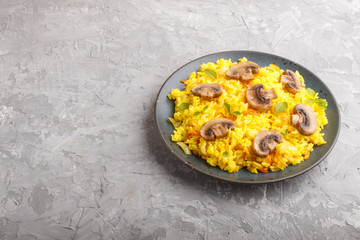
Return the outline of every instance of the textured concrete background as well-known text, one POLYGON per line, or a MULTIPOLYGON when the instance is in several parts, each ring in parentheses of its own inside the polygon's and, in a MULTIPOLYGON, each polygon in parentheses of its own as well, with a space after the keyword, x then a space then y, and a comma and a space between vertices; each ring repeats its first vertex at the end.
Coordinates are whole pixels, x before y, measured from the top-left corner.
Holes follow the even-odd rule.
POLYGON ((0 0, 0 239, 266 239, 360 239, 360 2, 355 0, 291 1, 287 0, 227 1, 187 1, 61 0, 0 0), (190 170, 170 155, 160 141, 154 126, 153 106, 158 90, 169 75, 179 67, 191 60, 214 51, 249 49, 277 54, 297 62, 313 71, 325 81, 337 97, 342 112, 342 132, 335 148, 325 161, 312 170, 294 179, 273 184, 251 186, 233 184, 212 179, 190 170))

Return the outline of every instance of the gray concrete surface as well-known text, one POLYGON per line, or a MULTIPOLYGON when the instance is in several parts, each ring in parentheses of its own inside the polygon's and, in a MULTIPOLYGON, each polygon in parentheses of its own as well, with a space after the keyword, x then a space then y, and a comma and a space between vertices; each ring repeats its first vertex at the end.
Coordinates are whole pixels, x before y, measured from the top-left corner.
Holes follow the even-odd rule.
POLYGON ((233 1, 213 0, 200 1, 60 0, 0 0, 0 239, 221 239, 360 239, 360 2, 355 0, 288 1, 284 0, 233 1), (334 93, 340 105, 342 117, 342 131, 335 149, 320 165, 305 174, 287 181, 264 185, 239 185, 215 180, 192 171, 169 154, 160 141, 154 125, 153 106, 158 90, 169 75, 179 67, 193 59, 215 51, 249 49, 277 54, 299 63, 313 71, 324 80, 334 93))

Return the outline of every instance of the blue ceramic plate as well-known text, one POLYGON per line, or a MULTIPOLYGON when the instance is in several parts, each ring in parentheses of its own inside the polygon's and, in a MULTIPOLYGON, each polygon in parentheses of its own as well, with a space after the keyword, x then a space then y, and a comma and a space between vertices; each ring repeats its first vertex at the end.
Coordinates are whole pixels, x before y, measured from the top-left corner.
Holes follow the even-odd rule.
POLYGON ((230 51, 216 53, 201 57, 186 64, 173 73, 166 81, 161 88, 157 97, 155 105, 155 119, 160 134, 163 141, 172 154, 181 161, 195 170, 215 178, 232 182, 241 183, 266 183, 279 181, 291 178, 299 175, 311 169, 321 162, 330 152, 333 148, 337 140, 340 129, 340 116, 338 106, 334 96, 324 82, 308 69, 292 61, 279 56, 266 53, 251 51, 230 51), (306 86, 313 89, 319 93, 319 97, 327 99, 328 105, 326 112, 329 122, 322 131, 325 135, 324 138, 327 143, 320 146, 316 146, 308 159, 295 166, 289 166, 283 171, 253 174, 244 168, 235 173, 230 173, 223 171, 217 167, 213 167, 207 164, 205 160, 195 155, 186 155, 183 151, 176 143, 171 141, 171 135, 174 129, 168 118, 173 116, 174 110, 174 102, 168 99, 167 95, 175 88, 181 89, 184 85, 179 81, 183 79, 188 79, 189 74, 197 70, 202 63, 213 62, 221 58, 228 59, 235 61, 242 57, 246 57, 250 61, 256 62, 261 67, 267 66, 272 63, 278 66, 282 69, 298 70, 304 78, 306 86))

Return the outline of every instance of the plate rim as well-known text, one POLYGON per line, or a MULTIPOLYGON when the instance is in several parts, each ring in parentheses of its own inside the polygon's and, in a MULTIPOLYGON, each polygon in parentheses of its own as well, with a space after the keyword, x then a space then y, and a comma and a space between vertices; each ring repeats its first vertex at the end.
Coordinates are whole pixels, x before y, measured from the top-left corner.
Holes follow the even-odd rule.
POLYGON ((159 135, 163 143, 171 154, 173 156, 180 161, 193 170, 200 173, 213 178, 224 181, 229 182, 240 184, 264 184, 278 182, 291 179, 311 170, 323 161, 330 153, 334 148, 338 140, 340 134, 341 126, 341 113, 335 96, 331 90, 324 82, 321 78, 320 78, 312 71, 300 64, 282 56, 260 51, 250 50, 230 50, 224 51, 216 52, 201 56, 194 59, 184 64, 176 69, 163 83, 156 96, 154 107, 154 116, 156 128, 159 135), (188 65, 203 58, 209 57, 209 56, 221 54, 221 55, 229 53, 246 53, 250 54, 252 53, 266 55, 273 57, 277 57, 292 63, 303 68, 307 71, 315 76, 327 89, 335 104, 336 110, 338 114, 338 122, 339 122, 336 134, 333 142, 329 148, 323 156, 313 164, 307 168, 301 170, 289 176, 284 176, 279 178, 266 180, 254 181, 248 181, 228 179, 214 175, 208 173, 191 165, 186 161, 176 154, 175 154, 167 143, 162 134, 158 123, 157 114, 157 104, 159 100, 159 97, 162 92, 162 90, 166 84, 172 77, 175 74, 183 68, 188 65))

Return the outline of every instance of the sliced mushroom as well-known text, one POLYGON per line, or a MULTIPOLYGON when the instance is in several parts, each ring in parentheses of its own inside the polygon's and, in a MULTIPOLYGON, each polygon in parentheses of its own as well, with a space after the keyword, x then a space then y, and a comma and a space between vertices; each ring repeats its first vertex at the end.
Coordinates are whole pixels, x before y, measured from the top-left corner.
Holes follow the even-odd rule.
POLYGON ((226 76, 227 76, 232 79, 237 79, 245 81, 248 81, 254 79, 253 73, 258 73, 260 68, 258 64, 255 63, 250 61, 245 61, 247 62, 241 62, 233 66, 226 72, 226 76))
POLYGON ((223 90, 222 86, 220 84, 216 83, 205 83, 201 84, 198 84, 194 86, 191 90, 192 94, 196 96, 201 96, 203 99, 210 100, 214 98, 218 97, 222 94, 223 90))
POLYGON ((265 130, 267 131, 262 131, 258 133, 254 139, 253 146, 253 150, 255 154, 259 157, 264 158, 274 151, 278 143, 282 142, 282 137, 280 133, 276 131, 271 131, 265 130))
POLYGON ((212 120, 211 120, 207 122, 201 127, 200 131, 200 135, 206 140, 214 140, 217 138, 222 138, 227 136, 229 128, 230 129, 234 129, 236 126, 235 122, 231 120, 224 118, 220 118, 212 120))
POLYGON ((265 90, 263 84, 254 84, 250 86, 249 86, 246 91, 246 99, 249 105, 254 109, 261 111, 266 111, 270 109, 272 100, 273 99, 277 98, 277 95, 274 89, 265 90))
POLYGON ((318 123, 316 115, 314 111, 310 106, 303 104, 298 104, 294 107, 293 111, 294 113, 291 118, 292 124, 292 125, 296 127, 301 134, 307 136, 311 135, 316 132, 316 131, 318 127, 318 123))
POLYGON ((284 71, 284 72, 281 76, 280 80, 284 85, 285 83, 285 89, 290 92, 294 94, 295 94, 301 90, 302 89, 301 82, 300 78, 292 71, 288 69, 284 71))

